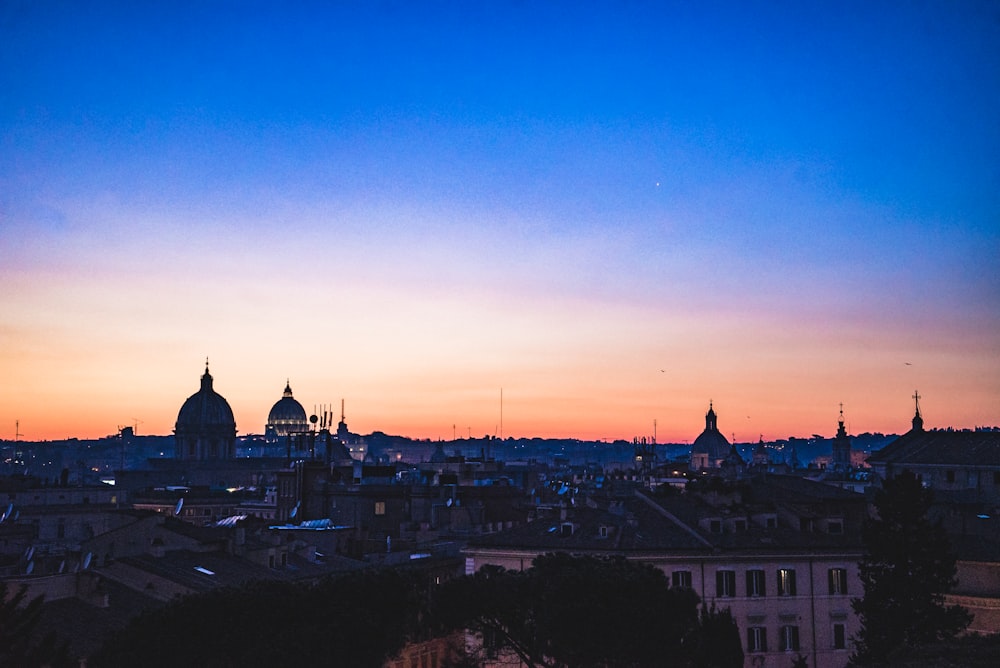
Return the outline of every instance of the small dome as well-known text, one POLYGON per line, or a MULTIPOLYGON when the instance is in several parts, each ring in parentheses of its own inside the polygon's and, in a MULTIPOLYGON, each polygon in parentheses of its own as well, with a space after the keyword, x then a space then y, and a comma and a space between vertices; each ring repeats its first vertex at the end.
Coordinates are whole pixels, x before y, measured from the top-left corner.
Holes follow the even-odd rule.
POLYGON ((706 417, 706 427, 693 443, 691 453, 691 463, 693 469, 708 468, 715 468, 728 457, 731 451, 731 444, 717 428, 717 417, 710 401, 710 407, 706 417))
POLYGON ((213 379, 206 364, 206 370, 201 379, 201 389, 186 400, 179 411, 175 431, 180 432, 192 432, 214 427, 232 429, 235 434, 235 422, 232 410, 226 399, 213 390, 213 379))
POLYGON ((290 386, 290 382, 286 382, 286 386, 281 399, 273 405, 269 413, 265 431, 266 436, 271 440, 286 436, 291 433, 309 430, 305 411, 301 404, 294 398, 290 386))

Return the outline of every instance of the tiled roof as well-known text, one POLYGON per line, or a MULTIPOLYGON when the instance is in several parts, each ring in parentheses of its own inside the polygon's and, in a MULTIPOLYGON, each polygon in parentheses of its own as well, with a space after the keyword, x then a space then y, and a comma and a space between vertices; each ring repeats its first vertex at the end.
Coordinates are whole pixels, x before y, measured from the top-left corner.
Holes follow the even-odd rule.
MULTIPOLYGON (((512 530, 478 537, 470 541, 469 548, 505 548, 550 551, 591 551, 610 554, 653 552, 668 552, 682 554, 725 552, 752 553, 786 553, 790 551, 860 551, 860 522, 848 523, 841 534, 802 531, 782 523, 773 528, 766 528, 747 521, 745 528, 734 532, 728 524, 719 532, 711 532, 700 525, 701 520, 719 518, 722 524, 731 519, 745 518, 755 510, 743 506, 735 510, 710 506, 691 494, 655 498, 635 496, 619 501, 605 500, 611 503, 608 510, 583 506, 565 508, 565 519, 561 519, 558 508, 549 516, 542 515, 532 522, 512 530), (602 525, 609 528, 606 538, 599 532, 602 525), (562 529, 564 524, 572 525, 572 531, 562 529)), ((833 496, 864 508, 864 496, 849 493, 844 497, 835 488, 833 496)), ((826 495, 825 486, 813 483, 810 487, 822 495, 826 495)))
POLYGON ((869 463, 885 462, 895 464, 909 464, 1000 467, 1000 431, 959 431, 934 430, 930 431, 910 431, 869 457, 869 463))

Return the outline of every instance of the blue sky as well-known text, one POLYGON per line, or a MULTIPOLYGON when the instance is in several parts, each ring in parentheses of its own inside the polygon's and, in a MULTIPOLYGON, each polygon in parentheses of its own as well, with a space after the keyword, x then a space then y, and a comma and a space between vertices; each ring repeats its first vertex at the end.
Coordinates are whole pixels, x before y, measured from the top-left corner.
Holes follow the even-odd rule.
MULTIPOLYGON (((296 3, 30 3, 0 7, 0 233, 3 364, 36 402, 65 400, 64 393, 87 387, 107 405, 146 413, 165 432, 197 361, 208 354, 244 374, 226 396, 245 409, 248 432, 272 400, 266 389, 290 376, 327 404, 346 394, 360 404, 363 426, 424 434, 467 415, 490 428, 496 388, 524 393, 523 414, 551 416, 524 420, 523 429, 555 434, 631 436, 656 417, 682 435, 696 428, 710 395, 735 412, 768 415, 758 427, 774 434, 821 431, 840 400, 857 406, 860 431, 892 428, 917 382, 940 401, 943 423, 998 422, 1000 332, 1000 6, 991 2, 865 3, 296 3), (162 395, 123 396, 106 374, 112 358, 155 377, 191 364, 162 395), (621 399, 608 423, 594 416, 603 390, 621 399), (667 391, 643 372, 672 364, 676 383, 667 391), (318 349, 352 349, 330 354, 329 371, 316 372, 318 349), (802 384, 820 381, 830 392, 802 395, 802 384), (379 347, 364 332, 396 332, 379 347), (193 312, 200 318, 200 332, 183 318, 193 312), (573 379, 603 377, 592 387, 573 379), (80 364, 79 378, 61 375, 80 364)), ((0 422, 33 414, 30 401, 11 395, 0 422)), ((70 432, 94 411, 46 428, 70 432)))

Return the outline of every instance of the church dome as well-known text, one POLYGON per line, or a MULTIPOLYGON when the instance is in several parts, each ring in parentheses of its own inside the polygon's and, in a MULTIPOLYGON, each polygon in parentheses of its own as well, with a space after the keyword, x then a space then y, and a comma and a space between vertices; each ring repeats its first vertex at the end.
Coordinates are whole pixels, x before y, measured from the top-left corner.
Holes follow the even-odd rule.
POLYGON ((226 399, 213 390, 213 378, 210 374, 206 363, 205 373, 201 378, 201 389, 186 400, 180 409, 176 424, 176 430, 198 430, 208 427, 230 427, 235 431, 235 422, 232 410, 226 399))
POLYGON ((308 427, 305 409, 294 397, 289 382, 287 382, 281 399, 273 405, 269 413, 265 431, 268 440, 284 437, 291 433, 307 431, 308 427))
POLYGON ((231 407, 224 397, 213 390, 213 380, 206 361, 205 372, 201 378, 201 389, 187 399, 180 409, 175 427, 176 451, 175 456, 179 459, 197 460, 222 459, 232 458, 235 454, 236 425, 231 407))
POLYGON ((729 456, 731 449, 731 444, 717 428, 717 417, 710 401, 710 407, 706 417, 706 427, 693 443, 691 453, 691 463, 693 469, 708 468, 716 468, 729 456))

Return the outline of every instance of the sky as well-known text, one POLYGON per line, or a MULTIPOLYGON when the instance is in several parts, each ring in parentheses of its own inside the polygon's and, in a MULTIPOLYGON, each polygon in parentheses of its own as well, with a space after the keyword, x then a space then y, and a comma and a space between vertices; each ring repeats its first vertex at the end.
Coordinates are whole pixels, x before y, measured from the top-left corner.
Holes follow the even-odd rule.
POLYGON ((132 425, 139 434, 168 434, 209 361, 215 388, 232 405, 239 434, 260 433, 287 380, 306 409, 343 402, 350 430, 436 439, 471 435, 691 441, 701 432, 710 401, 725 435, 743 442, 835 433, 841 407, 849 433, 901 433, 910 427, 916 390, 927 427, 1000 425, 1000 4, 993 2, 263 2, 5 2, 0 12, 0 439, 95 438, 132 425))

